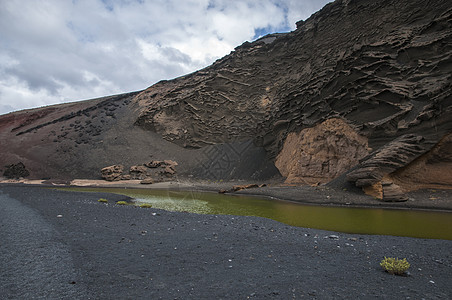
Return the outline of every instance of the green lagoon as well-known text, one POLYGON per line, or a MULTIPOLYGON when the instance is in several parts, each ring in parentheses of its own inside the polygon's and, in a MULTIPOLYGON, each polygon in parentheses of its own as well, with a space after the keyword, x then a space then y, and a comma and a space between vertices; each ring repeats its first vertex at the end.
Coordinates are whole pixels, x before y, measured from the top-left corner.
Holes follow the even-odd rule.
POLYGON ((151 204, 155 208, 171 211, 181 211, 202 214, 213 214, 251 216, 257 216, 275 220, 293 226, 328 230, 348 233, 403 236, 422 238, 445 239, 452 240, 452 213, 448 212, 398 209, 362 208, 335 206, 308 205, 299 203, 272 199, 238 195, 227 195, 215 193, 190 191, 142 189, 106 188, 71 188, 72 191, 99 192, 105 192, 125 195, 135 199, 135 204, 139 205, 144 203, 151 204))

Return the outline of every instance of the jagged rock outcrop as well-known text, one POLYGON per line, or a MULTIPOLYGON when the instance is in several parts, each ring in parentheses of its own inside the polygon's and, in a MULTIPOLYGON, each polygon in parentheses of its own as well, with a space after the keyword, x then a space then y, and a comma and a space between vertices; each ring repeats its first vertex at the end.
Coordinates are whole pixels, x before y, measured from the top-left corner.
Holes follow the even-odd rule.
POLYGON ((150 171, 153 175, 151 176, 154 178, 159 178, 159 181, 163 181, 165 177, 166 178, 174 178, 176 175, 176 168, 179 164, 175 161, 171 160, 154 160, 144 164, 142 164, 146 167, 150 169, 150 171))
POLYGON ((359 163, 359 160, 368 155, 368 139, 360 135, 349 125, 341 119, 332 118, 311 128, 304 129, 298 133, 294 132, 288 135, 281 151, 278 155, 275 163, 282 175, 286 177, 286 183, 293 183, 312 184, 325 183, 337 177, 359 163))
POLYGON ((104 180, 111 181, 118 181, 124 179, 122 178, 123 174, 124 166, 122 165, 113 165, 101 169, 101 176, 104 180))
POLYGON ((412 134, 402 136, 371 154, 370 156, 361 162, 358 168, 347 174, 348 179, 360 187, 372 185, 382 180, 384 176, 393 172, 405 166, 424 153, 432 147, 431 143, 429 143, 421 136, 412 134))
POLYGON ((124 174, 124 165, 114 165, 106 167, 101 169, 101 174, 102 178, 108 181, 131 180, 141 180, 141 184, 151 184, 157 181, 158 182, 176 178, 176 168, 179 164, 175 161, 171 160, 153 160, 145 164, 139 165, 134 165, 129 168, 128 174, 124 174))
POLYGON ((403 191, 410 191, 422 188, 431 188, 435 189, 440 188, 452 188, 452 134, 448 134, 442 139, 429 151, 412 161, 412 162, 390 174, 390 177, 392 181, 402 188, 403 191))
POLYGON ((221 194, 228 193, 232 193, 247 189, 259 188, 267 186, 266 184, 247 184, 243 185, 235 185, 231 188, 227 190, 225 189, 220 189, 218 192, 221 194))
POLYGON ((172 160, 165 160, 161 161, 157 160, 155 161, 151 161, 143 165, 149 168, 162 168, 157 171, 158 175, 163 175, 167 177, 173 177, 176 173, 176 166, 178 166, 178 163, 172 160))
POLYGON ((402 201, 408 199, 403 195, 403 191, 390 177, 392 173, 406 166, 431 148, 432 144, 422 137, 414 134, 409 134, 400 137, 391 142, 374 152, 361 162, 357 168, 347 174, 347 178, 357 186, 362 187, 365 192, 369 194, 385 201, 402 201))
MULTIPOLYGON (((178 162, 177 175, 193 178, 222 179, 265 179, 282 173, 290 183, 323 183, 350 171, 347 178, 361 187, 391 201, 401 201, 411 179, 419 182, 419 187, 435 183, 443 187, 450 186, 443 165, 448 165, 452 126, 452 4, 446 0, 423 1, 419 0, 338 0, 329 4, 305 21, 299 21, 294 32, 268 35, 250 43, 246 42, 210 66, 191 74, 168 81, 162 81, 143 91, 13 113, 0 117, 0 139, 7 141, 0 153, 1 166, 23 160, 33 177, 69 178, 97 176, 99 169, 116 161, 129 167, 140 162, 170 159, 178 162)), ((173 167, 152 166, 148 164, 147 169, 157 168, 161 177, 175 176, 173 167)))
POLYGON ((137 179, 142 180, 148 177, 151 174, 148 174, 148 168, 142 165, 137 165, 139 166, 131 166, 129 172, 131 179, 137 179))
POLYGON ((370 138, 371 147, 380 146, 398 136, 421 130, 437 141, 441 135, 431 129, 433 123, 442 133, 451 129, 450 120, 445 114, 450 111, 451 7, 447 1, 432 1, 427 5, 422 1, 396 0, 383 2, 367 1, 344 1, 333 2, 304 22, 299 23, 296 31, 280 35, 271 35, 251 43, 247 43, 237 48, 234 52, 205 69, 169 82, 160 82, 140 94, 135 98, 143 109, 135 124, 159 133, 165 138, 186 147, 197 147, 229 141, 237 137, 242 138, 253 137, 275 157, 279 152, 288 133, 313 126, 329 118, 339 116, 357 126, 361 133, 370 138))

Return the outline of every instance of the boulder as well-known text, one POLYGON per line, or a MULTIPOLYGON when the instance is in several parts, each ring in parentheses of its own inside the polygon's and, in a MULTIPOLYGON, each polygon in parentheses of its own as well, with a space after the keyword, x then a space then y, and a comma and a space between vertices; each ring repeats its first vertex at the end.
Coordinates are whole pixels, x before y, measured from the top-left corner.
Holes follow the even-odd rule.
POLYGON ((248 184, 246 185, 234 185, 232 189, 233 192, 239 191, 245 189, 256 188, 260 186, 256 184, 248 184))
POLYGON ((121 176, 121 180, 130 180, 131 178, 132 177, 128 174, 125 174, 121 176))
POLYGON ((144 164, 144 166, 148 167, 149 168, 157 168, 161 166, 164 162, 164 161, 157 160, 153 160, 149 162, 144 164))
POLYGON ((16 164, 11 164, 6 166, 5 165, 6 169, 3 174, 6 178, 13 179, 18 179, 22 177, 26 177, 30 175, 29 171, 26 169, 25 165, 21 162, 20 162, 16 164))
POLYGON ((142 165, 144 166, 151 169, 161 168, 158 170, 153 171, 149 170, 152 174, 154 176, 159 176, 157 175, 164 176, 170 178, 174 176, 176 173, 176 166, 179 164, 175 161, 171 160, 153 160, 149 162, 142 165))
POLYGON ((220 190, 219 193, 234 192, 235 192, 246 189, 257 188, 265 187, 267 185, 265 184, 247 184, 245 185, 234 185, 229 191, 225 190, 220 190))
POLYGON ((123 165, 114 165, 106 167, 102 169, 101 170, 101 175, 104 180, 111 181, 118 181, 122 179, 122 175, 124 167, 123 165))
POLYGON ((131 179, 137 179, 142 180, 148 177, 148 168, 142 165, 138 165, 136 166, 132 166, 129 171, 129 172, 131 179))
POLYGON ((173 177, 176 173, 176 167, 178 164, 178 163, 172 160, 164 160, 164 166, 163 164, 164 169, 163 174, 164 175, 167 177, 173 177))
POLYGON ((144 179, 139 183, 142 184, 153 184, 154 182, 154 180, 150 177, 148 177, 144 179))
POLYGON ((402 189, 396 184, 390 181, 382 181, 382 186, 383 198, 382 200, 386 202, 403 202, 408 200, 408 197, 406 197, 402 189))
POLYGON ((179 164, 175 161, 171 160, 164 160, 163 163, 164 164, 167 166, 169 166, 173 168, 173 169, 179 164))
POLYGON ((318 185, 318 183, 325 183, 332 180, 359 163, 359 160, 368 155, 368 142, 366 137, 360 135, 353 127, 343 120, 338 118, 331 118, 313 127, 304 129, 299 132, 295 132, 289 133, 283 145, 283 147, 276 159, 275 165, 286 179, 286 183, 293 184, 303 184, 318 185))
POLYGON ((163 170, 162 174, 168 177, 173 177, 171 176, 175 175, 176 171, 174 170, 172 166, 166 166, 163 170))

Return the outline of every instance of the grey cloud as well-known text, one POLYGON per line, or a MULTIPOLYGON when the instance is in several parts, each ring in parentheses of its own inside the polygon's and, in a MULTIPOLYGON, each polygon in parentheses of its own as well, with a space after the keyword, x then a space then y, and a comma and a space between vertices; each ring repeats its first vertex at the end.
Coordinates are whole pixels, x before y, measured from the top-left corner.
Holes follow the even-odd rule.
POLYGON ((71 1, 49 0, 42 2, 30 1, 2 1, 0 5, 0 102, 1 112, 45 104, 57 103, 64 99, 76 100, 142 89, 162 79, 170 79, 204 67, 246 40, 251 40, 258 35, 274 31, 288 31, 295 28, 295 21, 304 18, 328 1, 322 0, 245 0, 241 1, 217 0, 120 1, 104 0, 83 0, 71 1), (21 100, 12 102, 12 98, 21 100))

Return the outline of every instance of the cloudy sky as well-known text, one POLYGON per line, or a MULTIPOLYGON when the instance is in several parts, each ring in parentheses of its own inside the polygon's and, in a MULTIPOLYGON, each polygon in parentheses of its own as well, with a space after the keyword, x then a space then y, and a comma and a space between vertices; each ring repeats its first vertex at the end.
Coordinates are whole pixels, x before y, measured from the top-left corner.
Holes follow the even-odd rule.
POLYGON ((39 0, 0 0, 0 114, 22 109, 58 103, 92 98, 143 89, 160 80, 174 78, 207 66, 217 59, 227 54, 245 41, 252 41, 267 33, 291 31, 295 29, 295 22, 306 18, 332 0, 39 0))

